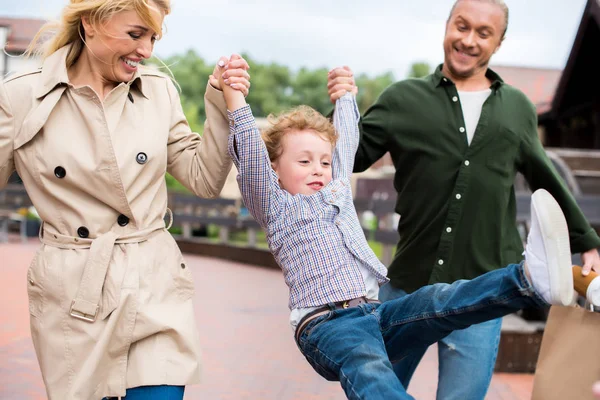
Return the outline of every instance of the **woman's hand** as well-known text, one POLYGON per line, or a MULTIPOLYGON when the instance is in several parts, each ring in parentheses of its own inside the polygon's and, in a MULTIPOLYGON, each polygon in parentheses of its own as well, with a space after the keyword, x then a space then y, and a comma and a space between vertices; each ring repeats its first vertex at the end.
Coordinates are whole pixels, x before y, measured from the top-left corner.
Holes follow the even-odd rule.
POLYGON ((225 84, 226 85, 243 93, 244 97, 248 95, 250 86, 250 76, 247 71, 249 67, 248 63, 240 55, 232 54, 230 58, 225 57, 221 57, 209 79, 210 84, 218 90, 223 90, 225 84))

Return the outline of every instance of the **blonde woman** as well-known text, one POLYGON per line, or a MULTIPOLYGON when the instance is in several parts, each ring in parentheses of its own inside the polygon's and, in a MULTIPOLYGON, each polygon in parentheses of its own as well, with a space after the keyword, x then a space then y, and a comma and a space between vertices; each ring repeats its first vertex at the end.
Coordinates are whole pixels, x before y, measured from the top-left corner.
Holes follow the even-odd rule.
POLYGON ((42 69, 10 76, 0 86, 0 190, 16 168, 44 223, 41 232, 42 245, 28 270, 27 281, 32 336, 49 399, 101 399, 107 397, 162 399, 182 399, 185 385, 197 383, 200 375, 200 350, 192 305, 193 277, 163 220, 167 210, 166 170, 199 197, 218 197, 232 164, 227 152, 228 126, 226 107, 218 77, 246 95, 249 87, 248 65, 241 57, 221 58, 210 78, 205 97, 207 118, 203 138, 191 131, 183 114, 177 90, 169 77, 139 64, 151 56, 154 42, 160 38, 164 17, 170 12, 170 0, 73 0, 65 7, 57 33, 47 39, 42 69))

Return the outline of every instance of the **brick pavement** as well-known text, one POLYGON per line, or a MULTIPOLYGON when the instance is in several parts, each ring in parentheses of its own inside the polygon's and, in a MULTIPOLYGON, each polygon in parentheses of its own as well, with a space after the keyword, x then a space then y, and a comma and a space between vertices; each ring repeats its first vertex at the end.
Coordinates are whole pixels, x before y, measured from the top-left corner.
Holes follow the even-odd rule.
MULTIPOLYGON (((279 271, 243 265, 204 257, 187 255, 187 263, 192 268, 196 285, 195 301, 203 351, 204 383, 186 389, 186 400, 195 399, 223 400, 232 399, 303 399, 336 400, 345 398, 338 383, 325 381, 313 371, 296 348, 288 322, 287 289, 279 271)), ((26 270, 38 245, 35 239, 28 244, 0 244, 0 305, 0 399, 45 399, 45 393, 29 332, 26 286, 26 270)), ((533 376, 524 374, 495 374, 487 400, 521 400, 530 398, 533 376)), ((434 348, 431 348, 416 372, 410 391, 417 399, 435 399, 437 364, 434 348)))

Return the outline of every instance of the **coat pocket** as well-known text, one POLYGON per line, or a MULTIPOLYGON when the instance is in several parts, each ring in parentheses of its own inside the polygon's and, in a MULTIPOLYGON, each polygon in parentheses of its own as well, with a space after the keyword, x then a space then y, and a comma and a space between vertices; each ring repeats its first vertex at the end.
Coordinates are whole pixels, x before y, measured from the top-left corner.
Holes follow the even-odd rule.
POLYGON ((44 309, 45 277, 45 262, 43 256, 43 249, 39 249, 36 253, 28 269, 27 276, 27 286, 29 309, 30 315, 33 317, 39 318, 43 315, 44 309))
POLYGON ((172 243, 173 249, 171 257, 173 257, 168 263, 168 267, 173 277, 174 283, 179 293, 180 299, 185 301, 192 297, 194 293, 194 289, 193 276, 189 265, 185 261, 183 256, 176 242, 172 236, 168 233, 170 243, 172 243))

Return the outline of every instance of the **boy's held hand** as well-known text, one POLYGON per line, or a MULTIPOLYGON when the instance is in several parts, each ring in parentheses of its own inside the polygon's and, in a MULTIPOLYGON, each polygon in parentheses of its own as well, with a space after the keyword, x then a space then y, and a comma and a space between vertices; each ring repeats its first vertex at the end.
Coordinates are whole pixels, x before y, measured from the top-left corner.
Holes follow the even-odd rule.
POLYGON ((356 96, 358 89, 355 84, 353 72, 347 65, 342 67, 337 67, 329 71, 328 76, 328 82, 327 87, 330 100, 333 104, 347 92, 351 93, 356 96))

